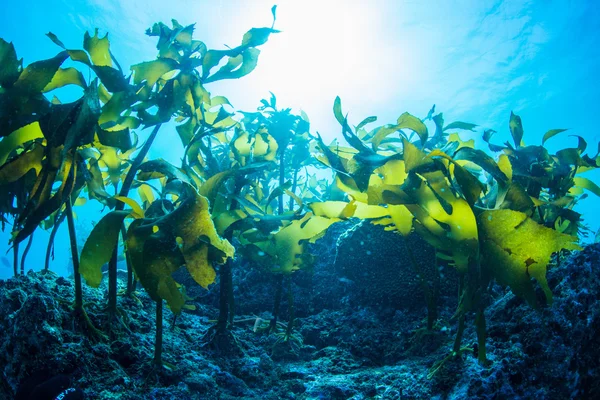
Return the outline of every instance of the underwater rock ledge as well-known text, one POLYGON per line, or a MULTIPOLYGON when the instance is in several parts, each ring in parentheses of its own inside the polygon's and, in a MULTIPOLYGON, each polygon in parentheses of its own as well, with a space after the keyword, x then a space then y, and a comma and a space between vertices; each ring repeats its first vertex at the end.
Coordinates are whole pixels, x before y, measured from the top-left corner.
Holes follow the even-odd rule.
MULTIPOLYGON (((128 319, 125 325, 114 331, 110 341, 93 341, 83 334, 70 309, 73 291, 73 282, 53 274, 30 273, 25 276, 0 282, 0 399, 13 399, 20 388, 19 398, 27 399, 26 389, 59 374, 70 377, 73 387, 81 389, 89 399, 314 399, 411 399, 434 398, 464 399, 539 398, 547 399, 600 398, 599 368, 600 342, 600 245, 594 244, 565 258, 548 272, 548 280, 554 294, 554 305, 535 311, 509 292, 495 286, 487 313, 489 366, 481 366, 470 353, 448 362, 429 380, 427 375, 433 363, 445 357, 451 349, 455 324, 446 322, 454 311, 452 306, 440 304, 440 325, 434 332, 423 332, 425 308, 410 310, 341 303, 334 309, 308 308, 297 323, 304 342, 293 352, 274 346, 275 338, 254 334, 251 322, 239 323, 234 331, 244 351, 243 355, 223 356, 201 346, 202 338, 218 311, 202 299, 196 302, 197 311, 183 313, 172 328, 172 314, 165 311, 164 359, 176 367, 153 376, 151 364, 154 338, 154 305, 144 292, 138 292, 139 302, 123 296, 118 300, 128 319)), ((97 290, 84 287, 84 296, 92 322, 98 327, 103 323, 104 288, 97 290)), ((475 332, 466 330, 464 344, 476 343, 475 332)), ((334 279, 334 271, 321 268, 316 274, 331 274, 328 279, 334 279)))

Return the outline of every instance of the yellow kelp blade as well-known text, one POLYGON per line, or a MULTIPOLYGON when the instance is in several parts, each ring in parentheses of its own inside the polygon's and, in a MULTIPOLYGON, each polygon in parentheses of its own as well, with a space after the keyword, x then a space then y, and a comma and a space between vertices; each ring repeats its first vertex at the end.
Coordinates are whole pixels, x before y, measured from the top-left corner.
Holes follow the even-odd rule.
POLYGON ((546 269, 552 254, 563 249, 572 250, 580 250, 576 237, 564 234, 538 224, 523 213, 511 210, 490 210, 482 213, 477 217, 479 223, 482 263, 482 269, 501 284, 509 287, 518 296, 523 298, 534 308, 537 304, 534 287, 530 278, 534 278, 543 290, 550 305, 552 298, 552 294, 546 280, 546 269))
POLYGON ((0 185, 1 185, 13 182, 19 179, 32 169, 36 170, 36 175, 39 175, 39 173, 42 168, 42 161, 44 154, 44 148, 38 145, 32 150, 21 154, 16 158, 5 164, 0 166, 0 185))
POLYGON ((182 252, 186 262, 186 267, 196 282, 205 288, 213 282, 216 275, 212 267, 212 263, 222 264, 234 255, 234 248, 229 242, 218 235, 209 212, 209 204, 207 199, 200 195, 195 195, 193 199, 189 199, 176 210, 164 219, 173 219, 173 234, 182 239, 182 252))
POLYGON ((223 263, 234 254, 234 249, 229 242, 218 236, 208 210, 208 199, 195 193, 191 197, 187 198, 178 209, 163 217, 155 219, 136 220, 130 225, 127 236, 127 245, 132 266, 141 283, 154 300, 165 299, 175 314, 180 312, 184 301, 171 274, 184 265, 197 283, 206 288, 214 281, 216 274, 213 268, 213 263, 223 263))
POLYGON ((20 146, 29 141, 37 139, 43 138, 43 134, 39 126, 39 123, 36 121, 17 130, 5 137, 0 142, 0 165, 3 165, 6 161, 11 153, 20 146))
POLYGON ((128 197, 122 196, 114 196, 115 199, 120 201, 124 203, 132 208, 131 214, 134 218, 138 219, 140 218, 144 218, 144 212, 141 206, 133 199, 128 197))
POLYGON ((315 215, 327 218, 342 219, 347 219, 352 217, 370 220, 375 225, 380 225, 384 226, 386 230, 396 230, 403 235, 408 235, 412 229, 412 223, 413 217, 409 210, 403 205, 388 205, 387 207, 370 205, 354 201, 348 203, 340 201, 312 202, 308 206, 315 215))
POLYGON ((471 207, 465 200, 454 195, 444 174, 440 171, 426 173, 421 176, 413 174, 409 177, 410 181, 406 186, 405 192, 414 200, 414 205, 407 205, 408 208, 422 225, 430 230, 433 235, 439 236, 443 242, 450 240, 452 244, 446 250, 451 252, 455 259, 455 266, 461 272, 466 272, 469 260, 477 256, 478 240, 477 224, 471 207))
POLYGON ((69 85, 76 85, 84 88, 88 87, 81 72, 73 67, 67 68, 59 68, 56 72, 51 81, 43 88, 42 92, 45 93, 53 90, 59 88, 69 85))
POLYGON ((322 234, 334 223, 340 221, 340 219, 320 217, 316 216, 311 213, 307 213, 301 220, 295 220, 275 234, 273 240, 269 241, 264 249, 266 253, 272 255, 276 260, 277 268, 273 270, 275 272, 288 274, 303 267, 304 263, 304 257, 303 259, 305 241, 308 241, 322 234))

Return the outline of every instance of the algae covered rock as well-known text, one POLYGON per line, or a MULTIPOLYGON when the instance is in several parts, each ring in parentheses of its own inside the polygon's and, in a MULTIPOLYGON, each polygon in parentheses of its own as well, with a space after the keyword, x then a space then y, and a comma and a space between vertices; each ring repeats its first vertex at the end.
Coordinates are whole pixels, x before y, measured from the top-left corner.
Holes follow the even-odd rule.
POLYGON ((456 292, 456 272, 450 268, 442 268, 437 265, 434 249, 420 237, 414 234, 404 237, 396 233, 387 231, 383 227, 373 225, 367 222, 361 222, 346 231, 337 241, 337 251, 334 267, 337 273, 344 277, 354 288, 354 299, 361 304, 378 305, 412 309, 424 307, 425 303, 424 293, 413 260, 417 263, 426 283, 433 290, 439 283, 442 295, 452 294, 456 292))

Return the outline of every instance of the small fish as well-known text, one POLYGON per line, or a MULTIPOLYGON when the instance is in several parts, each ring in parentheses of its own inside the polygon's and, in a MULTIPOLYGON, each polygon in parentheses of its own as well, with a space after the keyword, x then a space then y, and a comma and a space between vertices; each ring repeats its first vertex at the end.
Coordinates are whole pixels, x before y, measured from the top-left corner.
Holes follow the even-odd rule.
POLYGON ((355 283, 354 281, 344 277, 340 277, 342 278, 339 278, 339 282, 349 285, 353 285, 355 283))
POLYGON ((9 268, 11 267, 11 264, 7 258, 3 256, 4 257, 1 257, 2 264, 6 267, 9 268))

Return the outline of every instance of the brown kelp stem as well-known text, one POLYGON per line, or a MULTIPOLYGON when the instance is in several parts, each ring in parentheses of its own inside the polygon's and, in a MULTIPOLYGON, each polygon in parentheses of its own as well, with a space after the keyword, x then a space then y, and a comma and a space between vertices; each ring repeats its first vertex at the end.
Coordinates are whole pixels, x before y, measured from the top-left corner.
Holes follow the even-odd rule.
POLYGON ((294 298, 292 288, 292 275, 288 275, 287 280, 287 295, 288 305, 289 319, 286 331, 286 337, 289 339, 292 333, 295 321, 294 298))
MULTIPOLYGON (((219 314, 216 327, 217 331, 217 334, 222 334, 226 331, 230 320, 229 316, 230 312, 229 301, 229 293, 232 289, 232 278, 231 259, 228 259, 219 269, 219 276, 220 280, 219 285, 220 294, 219 299, 219 314)), ((227 237, 228 235, 225 238, 229 240, 227 237)))
POLYGON ((21 275, 25 275, 25 264, 26 258, 31 247, 34 234, 34 232, 32 232, 28 239, 28 241, 22 255, 20 264, 21 270, 21 275))
MULTIPOLYGON (((127 286, 126 291, 127 295, 130 295, 133 291, 133 270, 130 262, 128 261, 126 262, 127 266, 127 286)), ((121 227, 121 236, 124 243, 126 239, 126 229, 124 225, 124 223, 121 227)), ((126 248, 125 249, 125 255, 126 259, 128 258, 128 254, 126 248)))
POLYGON ((49 272, 49 267, 51 255, 53 250, 55 237, 57 233, 59 227, 66 217, 66 213, 62 212, 56 220, 50 234, 46 251, 45 263, 44 270, 49 272))
MULTIPOLYGON (((276 289, 273 310, 273 316, 270 322, 269 331, 272 332, 275 330, 280 309, 281 298, 283 289, 283 275, 278 275, 276 279, 276 289)), ((285 179, 285 171, 284 160, 285 150, 282 148, 280 156, 280 163, 279 167, 280 171, 279 178, 279 184, 280 188, 284 183, 285 179)), ((284 212, 283 193, 279 195, 278 204, 278 212, 281 216, 284 212)))
POLYGON ((79 272, 79 259, 77 241, 74 222, 71 201, 70 197, 66 202, 66 209, 65 211, 68 224, 71 253, 74 271, 73 271, 75 283, 75 310, 83 310, 82 291, 81 276, 79 272))
MULTIPOLYGON (((127 197, 137 171, 147 154, 152 144, 155 139, 162 124, 158 124, 154 128, 142 148, 136 156, 123 182, 119 195, 122 196, 127 197)), ((115 247, 108 266, 108 311, 110 315, 115 315, 117 311, 117 270, 118 244, 115 247)), ((124 202, 118 202, 114 210, 124 210, 124 202)))
MULTIPOLYGON (((458 325, 457 331, 453 348, 454 353, 459 353, 461 348, 462 337, 464 332, 465 324, 465 319, 464 312, 461 312, 459 316, 458 325)), ((463 295, 464 287, 464 276, 461 275, 459 279, 459 299, 463 295)))
POLYGON ((154 364, 158 366, 162 366, 162 346, 163 324, 163 307, 162 300, 156 301, 156 330, 155 343, 154 364))
MULTIPOLYGON (((295 169, 294 172, 292 185, 291 189, 291 193, 295 194, 297 186, 298 174, 298 169, 295 169)), ((290 198, 289 203, 289 210, 292 211, 293 211, 294 204, 294 200, 291 196, 290 198)))
POLYGON ((17 243, 13 245, 13 261, 14 271, 14 275, 16 278, 19 274, 19 268, 18 270, 19 262, 19 244, 17 243))
MULTIPOLYGON (((228 327, 233 323, 234 315, 234 297, 233 288, 232 265, 232 260, 230 257, 219 269, 219 314, 216 327, 217 331, 217 334, 224 334, 228 327)), ((243 186, 244 181, 243 176, 239 175, 235 179, 232 199, 229 210, 235 210, 238 206, 238 202, 235 198, 240 192, 243 186)), ((227 240, 231 242, 233 237, 233 232, 231 229, 225 232, 224 237, 227 240)))
POLYGON ((270 322, 269 331, 273 333, 276 327, 278 316, 280 311, 280 307, 283 288, 283 274, 278 274, 276 277, 276 290, 274 302, 273 313, 273 317, 270 322))

